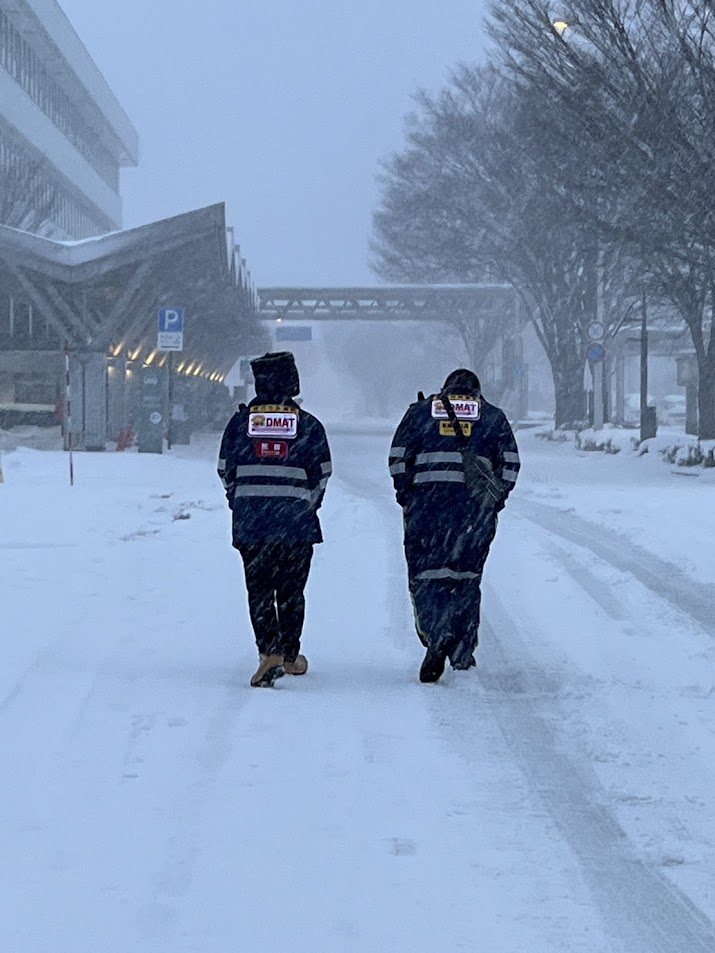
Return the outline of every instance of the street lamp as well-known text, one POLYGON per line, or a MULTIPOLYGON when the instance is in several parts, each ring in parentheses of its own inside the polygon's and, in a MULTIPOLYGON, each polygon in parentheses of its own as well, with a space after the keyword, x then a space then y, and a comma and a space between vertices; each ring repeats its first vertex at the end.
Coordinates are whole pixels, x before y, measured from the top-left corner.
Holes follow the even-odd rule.
POLYGON ((563 20, 557 20, 552 22, 552 25, 555 31, 561 36, 563 35, 570 25, 569 23, 563 20))

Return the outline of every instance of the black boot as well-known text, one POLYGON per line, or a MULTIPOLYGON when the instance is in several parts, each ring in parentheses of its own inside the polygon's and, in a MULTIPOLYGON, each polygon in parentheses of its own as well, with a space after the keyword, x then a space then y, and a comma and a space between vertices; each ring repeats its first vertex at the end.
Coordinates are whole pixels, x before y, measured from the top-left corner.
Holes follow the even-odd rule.
POLYGON ((420 681, 424 683, 430 683, 438 681, 444 672, 446 657, 446 652, 443 648, 437 647, 429 647, 427 651, 419 673, 420 681))

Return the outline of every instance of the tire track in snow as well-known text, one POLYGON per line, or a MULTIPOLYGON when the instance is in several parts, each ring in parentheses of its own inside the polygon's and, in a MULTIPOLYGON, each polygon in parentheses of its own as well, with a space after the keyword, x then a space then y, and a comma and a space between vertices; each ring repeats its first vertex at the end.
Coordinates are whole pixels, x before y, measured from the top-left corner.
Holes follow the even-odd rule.
MULTIPOLYGON (((589 762, 569 745, 567 737, 558 730, 562 722, 559 704, 561 685, 558 675, 543 671, 531 657, 515 623, 490 585, 485 593, 486 615, 481 627, 491 660, 488 668, 479 668, 476 680, 460 680, 459 691, 425 695, 439 729, 471 764, 473 753, 471 733, 479 727, 465 723, 464 687, 487 713, 491 712, 519 768, 579 861, 583 878, 613 942, 608 953, 715 953, 715 926, 691 900, 659 871, 643 863, 611 810, 608 796, 589 762), (508 656, 521 659, 518 667, 508 656), (501 646, 510 645, 509 656, 501 646)), ((586 550, 632 576, 710 631, 715 613, 715 587, 693 582, 676 566, 638 547, 622 534, 604 532, 603 528, 574 514, 543 504, 514 498, 509 511, 586 550)), ((571 566, 571 575, 612 619, 623 619, 623 607, 606 593, 586 567, 571 566)), ((351 473, 345 482, 352 492, 386 508, 392 503, 382 481, 366 470, 351 473)))
POLYGON ((658 871, 641 861, 609 806, 609 798, 590 764, 570 749, 559 729, 558 682, 528 662, 529 653, 516 625, 491 586, 487 595, 488 617, 482 625, 492 660, 490 667, 478 671, 478 685, 471 690, 485 693, 503 736, 535 794, 539 797, 579 860, 583 877, 603 918, 604 928, 615 939, 623 953, 712 953, 715 949, 715 926, 684 893, 658 871), (509 643, 512 656, 522 660, 518 668, 511 662, 502 645, 509 643))
POLYGON ((602 610, 609 618, 615 621, 623 621, 628 618, 628 614, 619 600, 613 596, 610 590, 599 581, 591 569, 576 560, 567 551, 561 542, 555 541, 550 534, 543 548, 550 555, 563 571, 576 582, 602 610))
POLYGON ((614 567, 631 575, 658 596, 695 620, 710 634, 715 634, 715 585, 704 584, 690 578, 677 566, 641 548, 622 533, 610 532, 570 511, 565 511, 544 503, 521 499, 515 499, 513 512, 553 534, 588 550, 614 567))

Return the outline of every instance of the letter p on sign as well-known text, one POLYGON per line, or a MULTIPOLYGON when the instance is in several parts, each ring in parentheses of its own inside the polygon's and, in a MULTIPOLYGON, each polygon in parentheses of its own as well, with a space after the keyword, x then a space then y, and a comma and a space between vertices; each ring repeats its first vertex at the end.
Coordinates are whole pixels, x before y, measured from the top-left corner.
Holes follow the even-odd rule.
POLYGON ((184 313, 183 309, 177 308, 161 308, 159 311, 159 332, 183 332, 184 328, 184 313))

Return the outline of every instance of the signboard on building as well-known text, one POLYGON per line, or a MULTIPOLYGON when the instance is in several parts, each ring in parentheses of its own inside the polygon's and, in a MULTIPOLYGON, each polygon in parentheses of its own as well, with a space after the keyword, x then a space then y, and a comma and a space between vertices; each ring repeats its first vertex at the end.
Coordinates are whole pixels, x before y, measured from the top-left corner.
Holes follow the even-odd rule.
POLYGON ((308 325, 299 325, 283 324, 277 326, 275 330, 275 341, 312 341, 312 327, 308 325))
POLYGON ((184 308, 169 308, 165 307, 158 310, 158 327, 157 350, 178 352, 183 351, 184 321, 184 308))
POLYGON ((252 386, 254 383, 254 378, 251 366, 251 362, 254 358, 250 356, 242 356, 238 358, 235 368, 236 378, 239 386, 252 386))
POLYGON ((140 414, 138 430, 138 452, 163 453, 164 434, 167 427, 167 373, 165 368, 149 366, 141 369, 140 388, 140 414))

